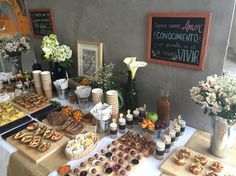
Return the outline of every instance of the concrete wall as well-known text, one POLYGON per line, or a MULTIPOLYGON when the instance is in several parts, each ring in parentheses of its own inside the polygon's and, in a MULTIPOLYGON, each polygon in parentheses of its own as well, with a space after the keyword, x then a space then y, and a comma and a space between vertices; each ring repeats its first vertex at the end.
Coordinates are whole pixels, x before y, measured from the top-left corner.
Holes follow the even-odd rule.
MULTIPOLYGON (((189 89, 200 80, 205 79, 206 76, 215 73, 220 74, 222 71, 228 40, 231 24, 232 15, 234 10, 235 0, 203 0, 123 0, 39 0, 27 0, 29 8, 51 8, 54 14, 56 29, 56 33, 59 37, 60 42, 70 45, 73 49, 74 56, 72 57, 76 60, 76 40, 100 41, 104 43, 104 61, 108 63, 112 62, 125 68, 125 66, 122 62, 123 58, 127 56, 135 56, 140 60, 144 60, 146 56, 147 13, 152 12, 180 12, 193 12, 212 11, 212 21, 206 58, 205 71, 197 71, 149 63, 148 66, 137 72, 137 87, 139 91, 139 104, 147 103, 148 110, 152 111, 156 111, 156 101, 159 96, 158 94, 161 88, 167 89, 171 91, 172 113, 172 118, 179 114, 183 114, 183 117, 187 120, 187 124, 205 130, 209 129, 209 119, 203 117, 203 114, 198 105, 194 104, 189 95, 189 89)), ((36 54, 39 58, 41 51, 40 47, 41 41, 35 38, 34 43, 36 50, 36 54)))

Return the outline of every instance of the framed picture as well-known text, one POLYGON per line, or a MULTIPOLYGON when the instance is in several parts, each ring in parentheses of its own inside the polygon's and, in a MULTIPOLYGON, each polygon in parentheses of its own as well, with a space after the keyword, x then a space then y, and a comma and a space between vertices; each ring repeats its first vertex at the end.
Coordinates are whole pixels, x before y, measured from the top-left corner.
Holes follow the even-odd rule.
POLYGON ((204 70, 205 61, 208 42, 209 31, 211 19, 211 12, 191 13, 168 13, 162 12, 164 13, 150 13, 148 17, 147 54, 147 62, 162 64, 196 70, 204 70))
POLYGON ((31 20, 31 24, 32 28, 33 36, 37 38, 42 38, 44 36, 49 35, 53 33, 53 34, 55 33, 54 22, 52 14, 51 9, 29 9, 30 18, 31 20))
POLYGON ((91 77, 96 71, 98 67, 102 65, 103 48, 103 44, 98 42, 81 41, 77 41, 77 45, 78 63, 78 75, 81 76, 86 76, 91 77))

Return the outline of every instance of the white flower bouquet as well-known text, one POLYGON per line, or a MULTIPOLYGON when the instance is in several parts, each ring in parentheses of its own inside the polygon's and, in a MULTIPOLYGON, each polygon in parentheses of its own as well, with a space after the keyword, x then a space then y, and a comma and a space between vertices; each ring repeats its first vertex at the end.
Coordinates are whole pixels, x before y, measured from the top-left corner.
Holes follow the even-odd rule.
POLYGON ((72 64, 72 58, 71 60, 72 55, 72 51, 69 46, 63 45, 59 45, 59 43, 55 34, 51 34, 48 36, 44 36, 43 38, 42 45, 41 47, 44 53, 44 56, 47 61, 51 61, 58 62, 61 66, 66 68, 70 68, 72 64))
POLYGON ((30 48, 30 38, 26 36, 22 36, 20 33, 16 33, 12 36, 8 35, 3 35, 0 39, 0 54, 2 58, 6 58, 21 55, 23 53, 27 52, 30 48))
POLYGON ((236 118, 235 114, 236 112, 236 76, 230 73, 225 73, 221 76, 214 75, 208 76, 206 81, 201 81, 199 82, 197 87, 193 87, 190 91, 191 98, 197 103, 201 105, 202 105, 201 109, 204 109, 204 113, 209 115, 210 116, 214 116, 216 115, 228 120, 228 121, 233 122, 236 118))

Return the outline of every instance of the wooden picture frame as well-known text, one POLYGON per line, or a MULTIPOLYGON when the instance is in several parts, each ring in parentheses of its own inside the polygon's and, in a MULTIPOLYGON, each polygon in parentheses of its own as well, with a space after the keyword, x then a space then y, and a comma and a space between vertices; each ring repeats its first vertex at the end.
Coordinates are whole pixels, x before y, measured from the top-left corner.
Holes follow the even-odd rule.
POLYGON ((206 55, 206 50, 208 45, 208 41, 209 31, 211 20, 211 12, 195 13, 172 13, 162 12, 160 13, 150 13, 148 16, 148 22, 147 45, 147 57, 146 61, 148 62, 167 65, 172 66, 196 70, 204 70, 205 61, 206 55), (194 40, 192 37, 189 36, 194 36, 194 40))
POLYGON ((95 73, 99 66, 102 66, 103 56, 103 43, 87 41, 77 41, 77 49, 78 67, 78 75, 81 76, 91 77, 95 73))
POLYGON ((47 35, 51 34, 55 34, 54 18, 53 17, 51 9, 29 9, 29 14, 31 22, 31 26, 33 35, 35 38, 41 38, 47 35))

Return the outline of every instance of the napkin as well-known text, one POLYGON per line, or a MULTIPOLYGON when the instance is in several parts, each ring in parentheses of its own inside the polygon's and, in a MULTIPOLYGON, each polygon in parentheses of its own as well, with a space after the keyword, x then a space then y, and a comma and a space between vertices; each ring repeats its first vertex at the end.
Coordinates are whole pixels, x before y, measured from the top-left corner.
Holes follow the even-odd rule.
POLYGON ((53 82, 53 83, 57 90, 63 90, 68 88, 68 79, 62 78, 64 79, 59 79, 53 82))
POLYGON ((109 105, 105 103, 104 104, 101 102, 97 104, 90 110, 92 111, 90 111, 97 120, 101 120, 105 121, 109 119, 111 117, 112 111, 112 106, 109 105))
POLYGON ((75 93, 78 97, 79 98, 88 98, 90 95, 92 88, 89 86, 77 86, 75 92, 75 93))

